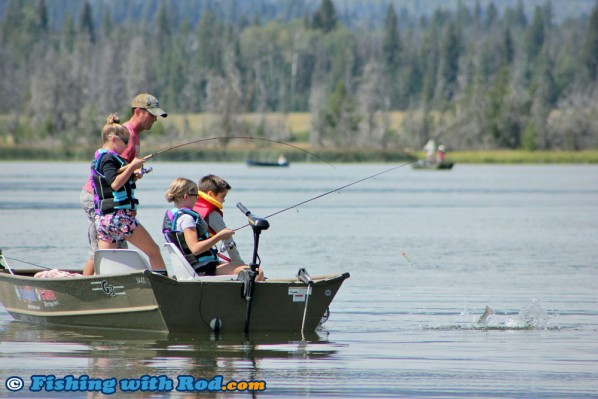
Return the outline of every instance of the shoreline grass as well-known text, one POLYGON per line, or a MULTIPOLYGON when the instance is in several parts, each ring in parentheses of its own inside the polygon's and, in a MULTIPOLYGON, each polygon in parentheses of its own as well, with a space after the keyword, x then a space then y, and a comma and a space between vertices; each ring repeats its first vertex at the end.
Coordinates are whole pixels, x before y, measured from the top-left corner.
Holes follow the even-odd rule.
POLYGON ((457 151, 447 153, 447 158, 457 163, 480 164, 594 164, 598 163, 598 150, 572 151, 534 151, 512 150, 497 150, 493 151, 457 151))
MULTIPOLYGON (((308 162, 315 163, 320 161, 353 163, 362 162, 410 162, 425 158, 425 152, 409 152, 381 150, 317 149, 299 144, 304 149, 313 155, 290 149, 278 147, 271 147, 263 148, 252 146, 237 146, 221 147, 198 150, 198 148, 181 148, 161 154, 155 161, 206 162, 243 162, 248 159, 269 160, 275 160, 282 151, 290 162, 308 162)), ((447 153, 445 158, 458 164, 598 164, 598 150, 578 151, 543 151, 499 150, 491 151, 456 151, 447 153)), ((25 146, 14 146, 0 145, 0 161, 88 161, 97 148, 71 147, 66 149, 25 146)), ((146 146, 144 152, 153 153, 167 147, 163 146, 146 146)))
MULTIPOLYGON (((425 158, 425 153, 420 151, 383 150, 367 149, 345 149, 313 148, 306 141, 311 121, 310 114, 298 112, 283 114, 275 113, 255 114, 241 114, 240 118, 246 123, 254 125, 263 122, 285 127, 292 136, 291 143, 327 162, 408 162, 425 158)), ((274 145, 254 145, 254 143, 230 143, 225 148, 220 142, 201 143, 201 148, 192 145, 164 153, 157 160, 174 161, 243 162, 249 158, 261 160, 276 160, 281 151, 292 162, 320 162, 315 158, 300 151, 274 145)), ((540 151, 506 150, 453 151, 447 152, 447 160, 464 164, 598 164, 598 149, 581 151, 540 151)), ((97 148, 85 145, 62 144, 58 142, 17 144, 14 139, 0 134, 0 161, 88 161, 97 148)), ((162 134, 152 135, 151 139, 142 141, 145 154, 154 153, 175 144, 172 140, 184 141, 191 136, 195 137, 205 130, 212 116, 208 114, 174 114, 168 116, 167 125, 162 125, 162 134), (179 133, 175 139, 163 133, 169 130, 169 126, 174 126, 179 133)), ((404 112, 391 112, 391 122, 392 126, 399 126, 404 118, 404 112)), ((0 129, 8 120, 8 115, 0 115, 0 129)))

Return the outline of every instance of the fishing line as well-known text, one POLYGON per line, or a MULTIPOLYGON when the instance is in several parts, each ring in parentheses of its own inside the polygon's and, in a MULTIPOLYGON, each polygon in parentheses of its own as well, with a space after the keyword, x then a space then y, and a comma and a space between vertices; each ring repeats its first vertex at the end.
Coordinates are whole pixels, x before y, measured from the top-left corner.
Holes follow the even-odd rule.
MULTIPOLYGON (((313 197, 283 209, 271 214, 264 217, 266 219, 279 214, 298 207, 305 204, 333 193, 338 192, 342 190, 362 182, 372 179, 381 175, 411 164, 422 161, 428 158, 428 156, 422 158, 407 162, 393 167, 363 178, 344 185, 313 197)), ((236 231, 248 226, 250 224, 247 224, 233 230, 236 231)))
POLYGON ((326 161, 312 153, 304 149, 299 147, 292 144, 281 141, 270 139, 256 137, 250 136, 221 136, 219 137, 213 137, 200 139, 191 141, 170 147, 165 149, 143 157, 146 161, 150 159, 166 152, 192 144, 209 141, 216 140, 234 139, 251 140, 270 142, 287 146, 305 153, 309 155, 319 161, 327 164, 334 168, 336 168, 331 162, 326 161))
POLYGON ((33 266, 42 268, 48 270, 52 270, 50 269, 52 268, 41 265, 29 262, 14 258, 6 256, 5 257, 5 258, 10 260, 19 262, 33 266))

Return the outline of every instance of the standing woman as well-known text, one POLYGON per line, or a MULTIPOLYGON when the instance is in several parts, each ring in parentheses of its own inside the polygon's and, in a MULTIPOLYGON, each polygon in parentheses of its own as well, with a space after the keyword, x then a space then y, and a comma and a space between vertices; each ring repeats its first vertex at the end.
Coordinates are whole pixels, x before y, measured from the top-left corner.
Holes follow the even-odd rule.
POLYGON ((135 197, 135 182, 139 176, 138 171, 146 160, 142 158, 135 158, 129 163, 119 155, 127 148, 129 137, 129 130, 121 124, 117 114, 110 114, 102 131, 103 147, 97 151, 91 166, 91 176, 94 193, 95 217, 99 249, 114 249, 118 247, 118 243, 125 240, 131 243, 141 250, 149 257, 150 265, 153 270, 165 270, 165 265, 158 246, 144 227, 136 219, 138 201, 135 197))

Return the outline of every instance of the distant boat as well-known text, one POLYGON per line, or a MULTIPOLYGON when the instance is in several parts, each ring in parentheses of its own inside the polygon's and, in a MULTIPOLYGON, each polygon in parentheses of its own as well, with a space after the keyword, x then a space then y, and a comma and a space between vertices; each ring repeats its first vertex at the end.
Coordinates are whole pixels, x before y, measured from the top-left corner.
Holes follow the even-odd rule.
POLYGON ((289 162, 285 160, 284 162, 269 162, 253 160, 247 160, 246 162, 248 166, 270 167, 287 167, 291 164, 289 162))
POLYGON ((416 163, 412 164, 412 168, 414 169, 431 170, 450 170, 454 166, 454 162, 447 161, 443 161, 439 163, 434 163, 426 164, 425 162, 421 161, 416 163))

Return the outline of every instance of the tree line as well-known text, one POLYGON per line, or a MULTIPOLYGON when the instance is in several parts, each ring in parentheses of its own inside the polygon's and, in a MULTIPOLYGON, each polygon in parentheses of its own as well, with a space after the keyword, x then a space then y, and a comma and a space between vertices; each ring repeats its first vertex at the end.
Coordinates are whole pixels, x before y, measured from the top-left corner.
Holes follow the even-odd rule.
MULTIPOLYGON (((134 13, 130 2, 101 2, 94 8, 85 0, 75 16, 66 11, 57 18, 45 0, 8 0, 0 24, 0 114, 0 144, 61 143, 95 144, 105 116, 115 110, 127 114, 126 105, 135 94, 146 91, 157 96, 168 113, 211 115, 201 134, 232 136, 244 133, 276 139, 294 139, 293 133, 285 130, 284 116, 291 112, 310 112, 312 126, 305 136, 311 145, 326 148, 419 149, 430 137, 455 149, 583 150, 598 147, 598 119, 594 104, 598 86, 598 1, 588 14, 555 21, 554 8, 550 0, 527 11, 522 0, 500 9, 492 2, 468 6, 460 1, 455 9, 438 8, 422 17, 389 3, 381 19, 348 25, 339 17, 333 0, 324 0, 308 11, 292 1, 282 2, 285 12, 268 15, 287 15, 262 21, 259 14, 230 16, 212 2, 181 1, 175 13, 166 0, 145 1, 156 8, 144 18, 134 13), (250 126, 239 117, 243 112, 264 115, 260 122, 250 126), (397 110, 405 115, 399 126, 392 123, 390 115, 397 110), (272 112, 280 116, 277 124, 264 117, 272 112)), ((170 126, 162 133, 172 138, 187 134, 170 126)))

